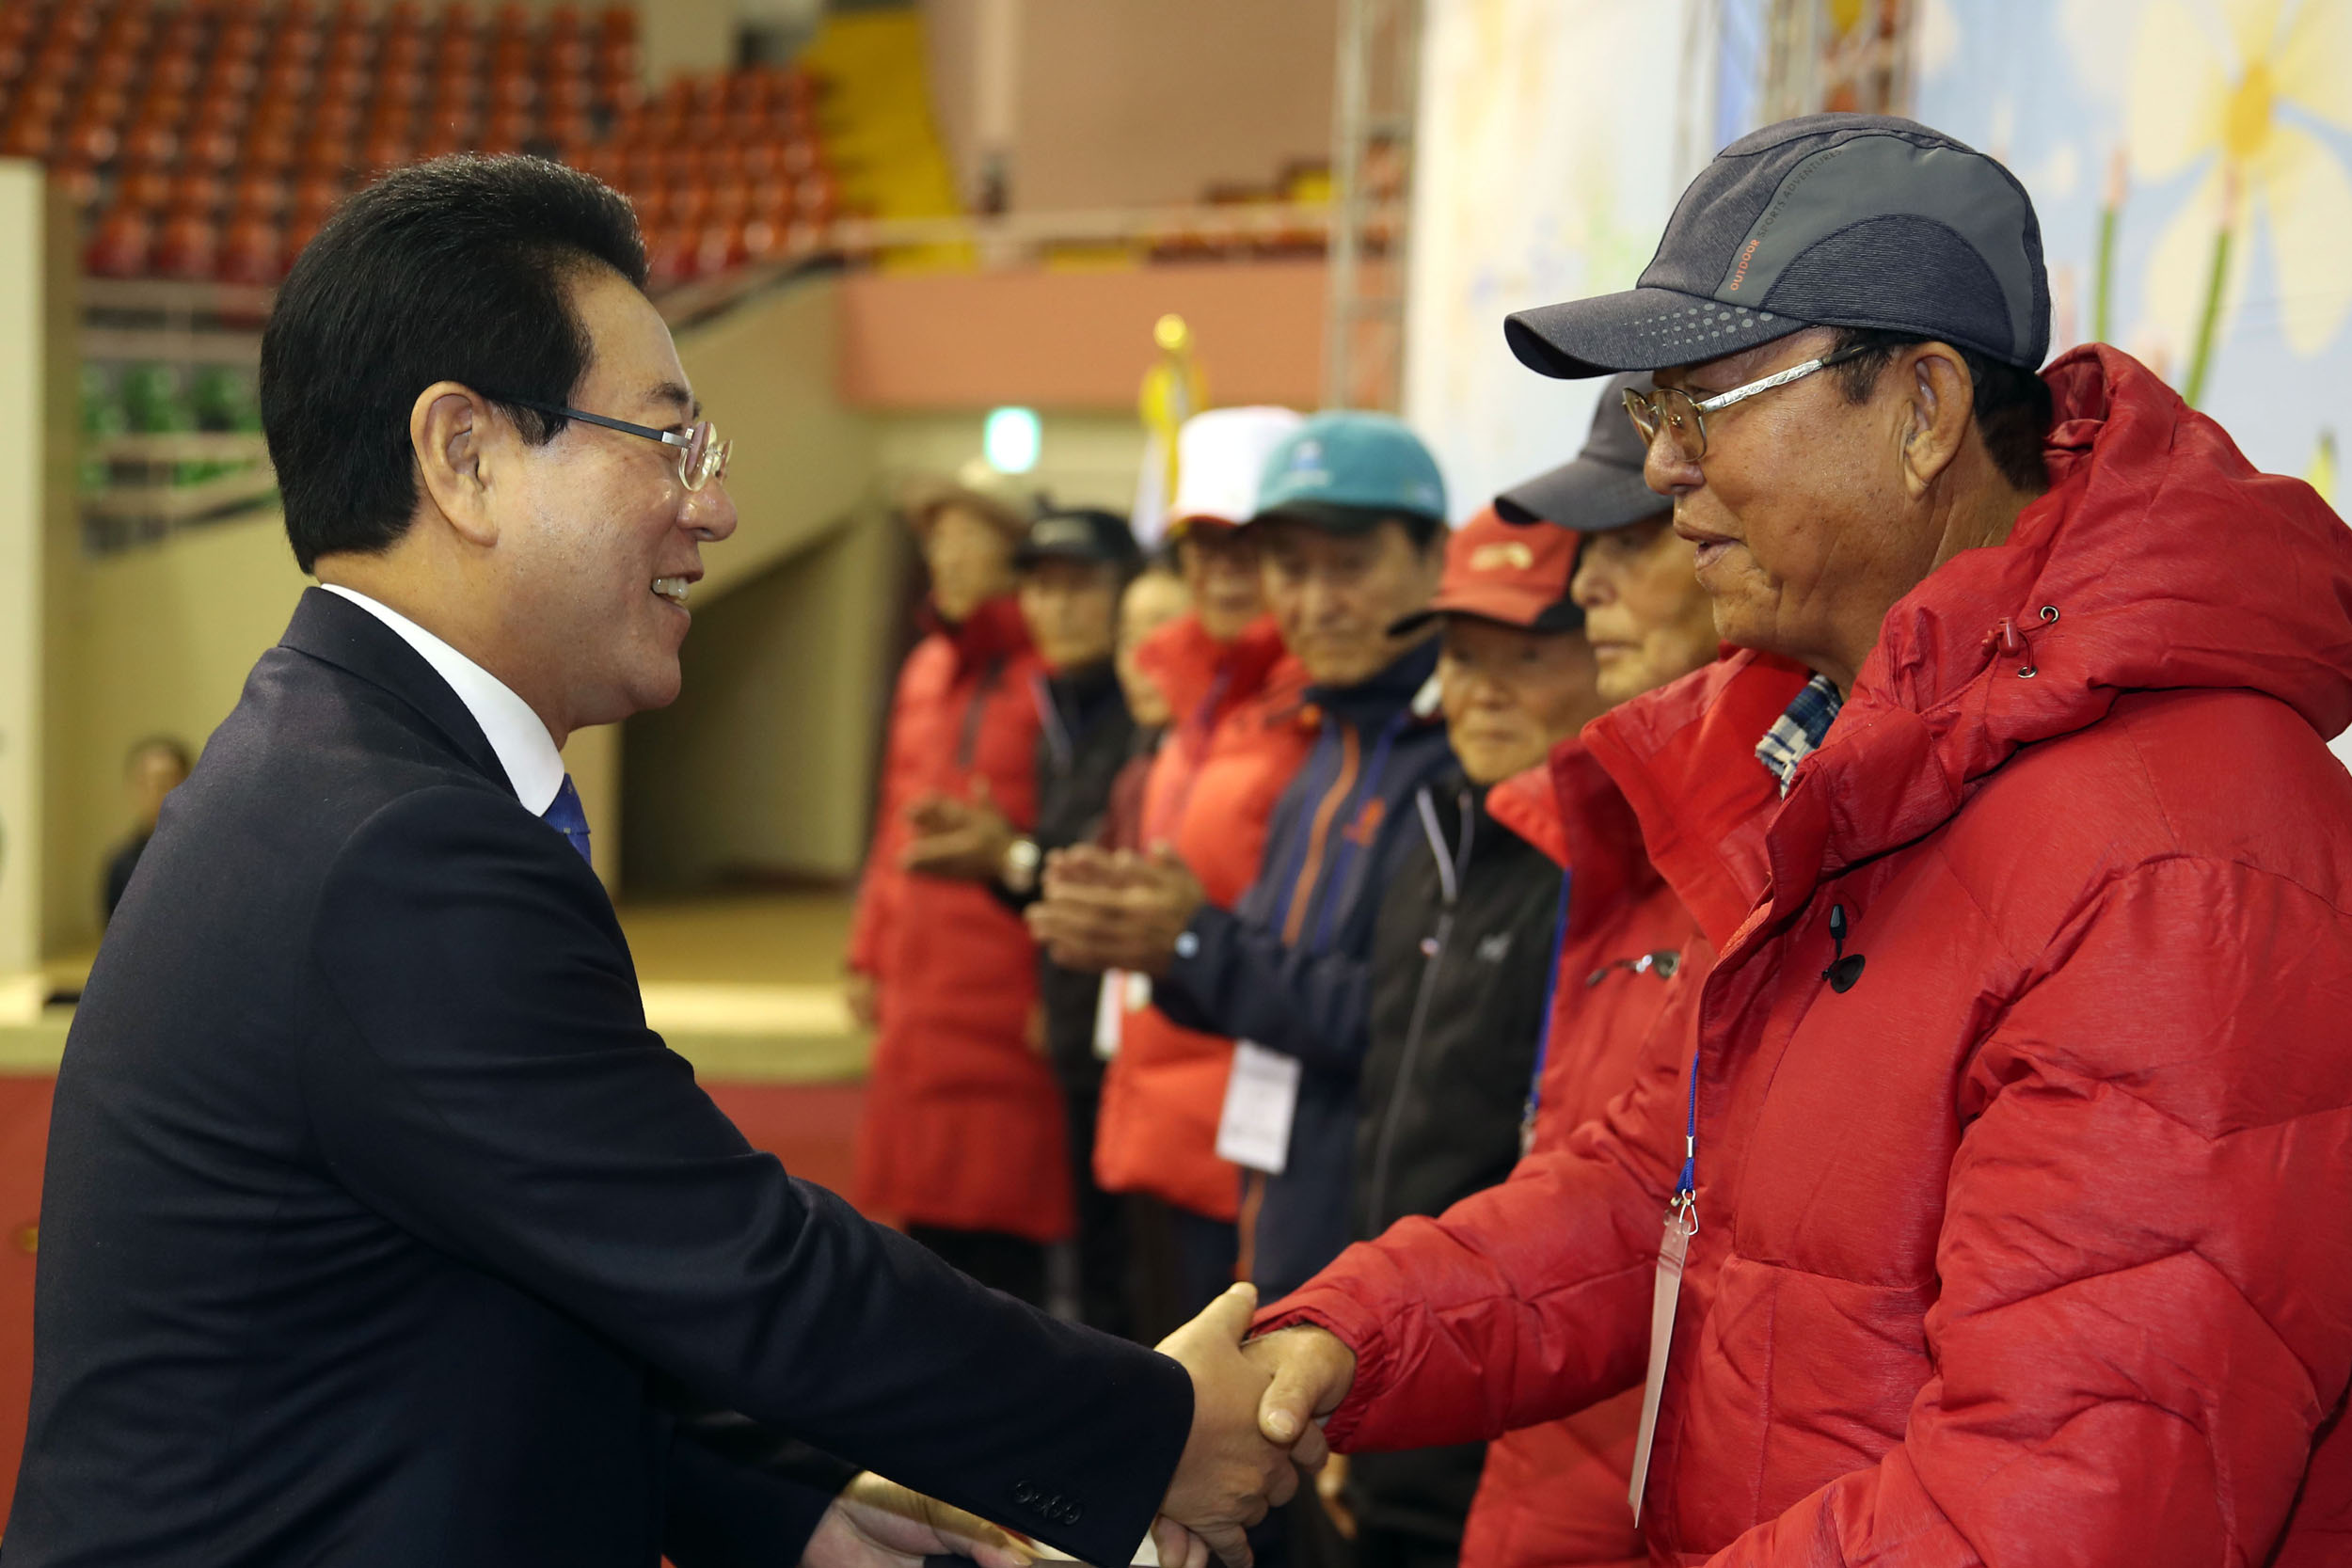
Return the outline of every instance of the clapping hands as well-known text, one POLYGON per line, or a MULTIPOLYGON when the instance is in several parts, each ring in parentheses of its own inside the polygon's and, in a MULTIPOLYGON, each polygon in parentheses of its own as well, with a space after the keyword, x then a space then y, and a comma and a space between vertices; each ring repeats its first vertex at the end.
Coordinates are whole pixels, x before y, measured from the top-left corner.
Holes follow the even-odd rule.
POLYGON ((1207 898, 1196 877, 1165 847, 1147 853, 1083 846, 1058 851, 1047 858, 1040 897, 1025 913, 1032 934, 1057 964, 1082 971, 1122 970, 1164 977, 1174 957, 1176 941, 1207 898))
POLYGON ((1018 835, 1006 816, 994 806, 985 778, 975 778, 968 800, 943 794, 929 795, 910 804, 904 813, 910 837, 899 857, 902 868, 918 874, 984 882, 1000 875, 1007 851, 1018 835))

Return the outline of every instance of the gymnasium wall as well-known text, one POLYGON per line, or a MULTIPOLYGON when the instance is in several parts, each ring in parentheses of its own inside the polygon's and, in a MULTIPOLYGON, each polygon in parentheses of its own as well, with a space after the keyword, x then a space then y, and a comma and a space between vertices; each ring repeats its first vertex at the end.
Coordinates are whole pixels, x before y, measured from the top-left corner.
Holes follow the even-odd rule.
MULTIPOLYGON (((1009 206, 1027 212, 1192 203, 1214 183, 1271 184, 1286 162, 1327 160, 1331 144, 1338 0, 1020 0, 1009 206)), ((978 184, 977 62, 980 10, 992 0, 925 0, 922 7, 934 114, 962 192, 969 196, 978 184)))
MULTIPOLYGON (((0 815, 12 839, 47 849, 32 908, 42 953, 80 951, 96 940, 99 868, 126 828, 120 769, 125 749, 142 735, 167 732, 199 744, 233 705, 251 663, 279 637, 303 587, 275 512, 184 530, 160 544, 96 559, 80 552, 68 515, 48 556, 57 579, 48 595, 49 742, 50 801, 45 812, 0 815)), ((743 521, 735 539, 710 549, 698 610, 709 616, 734 585, 830 560, 813 546, 848 524, 872 485, 873 443, 865 420, 843 409, 834 392, 832 284, 821 280, 766 295, 712 324, 680 333, 680 354, 699 391, 739 443, 729 483, 743 521)), ((800 760, 816 827, 809 854, 825 865, 853 859, 861 834, 870 741, 854 721, 803 740, 800 760)), ((613 730, 577 735, 565 752, 596 835, 598 870, 616 887, 622 867, 622 740, 613 730)), ((790 707, 803 688, 864 711, 837 689, 856 679, 825 661, 762 668, 771 692, 790 707)), ((0 550, 22 549, 28 535, 16 527, 22 502, 0 505, 0 550)), ((646 764, 648 788, 676 792, 670 764, 657 753, 646 764)), ((0 972, 31 966, 40 953, 0 958, 0 972)), ((35 439, 13 423, 0 441, 35 439)), ((0 690, 7 690, 14 662, 0 662, 0 690)), ((828 578, 834 594, 866 591, 828 578)), ((67 413, 69 478, 73 423, 67 413)))

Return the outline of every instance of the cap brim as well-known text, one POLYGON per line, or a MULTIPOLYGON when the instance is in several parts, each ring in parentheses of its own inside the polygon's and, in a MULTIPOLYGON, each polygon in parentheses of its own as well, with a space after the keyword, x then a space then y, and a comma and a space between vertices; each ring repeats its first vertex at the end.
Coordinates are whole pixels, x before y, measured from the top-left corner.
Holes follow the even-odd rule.
POLYGON ((1660 288, 1641 289, 1515 312, 1504 321, 1505 341, 1521 363, 1542 374, 1560 379, 1590 378, 1625 371, 1655 371, 1720 357, 1803 330, 1809 323, 1660 288))
POLYGON ((1612 531, 1669 511, 1673 502, 1648 488, 1640 471, 1581 457, 1496 496, 1495 510, 1505 521, 1524 526, 1541 522, 1586 533, 1612 531))
POLYGON ((1518 629, 1545 632, 1581 631, 1585 622, 1581 608, 1569 599, 1544 600, 1527 593, 1504 592, 1486 594, 1439 594, 1425 608, 1392 623, 1387 630, 1391 637, 1407 636, 1446 615, 1462 615, 1488 621, 1518 629))
POLYGON ((1373 531, 1383 522, 1418 515, 1402 508, 1372 508, 1308 500, 1287 502, 1252 516, 1248 526, 1254 529, 1273 522, 1294 522, 1321 531, 1345 537, 1357 537, 1373 531))

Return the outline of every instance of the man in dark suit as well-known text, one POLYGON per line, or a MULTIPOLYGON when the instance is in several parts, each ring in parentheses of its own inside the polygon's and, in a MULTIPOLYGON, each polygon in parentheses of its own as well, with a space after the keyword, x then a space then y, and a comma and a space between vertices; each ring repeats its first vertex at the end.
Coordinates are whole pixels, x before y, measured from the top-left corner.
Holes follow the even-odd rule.
POLYGON ((628 947, 587 859, 587 827, 557 751, 569 732, 671 701, 701 545, 733 531, 723 446, 702 421, 663 324, 643 295, 644 252, 627 203, 589 178, 536 160, 459 158, 398 172, 350 202, 297 261, 263 338, 263 411, 296 558, 320 579, 167 811, 86 990, 56 1086, 44 1199, 31 1422, 6 1547, 6 1564, 613 1565, 792 1564, 871 1568, 961 1545, 1003 1564, 1007 1546, 836 1497, 853 1462, 1099 1563, 1124 1564, 1161 1512, 1164 1551, 1247 1561, 1238 1528, 1295 1485, 1291 1460, 1248 1431, 1262 1386, 1236 1348, 1248 1304, 1152 1353, 1046 1317, 972 1283, 749 1147, 644 1022, 628 947))

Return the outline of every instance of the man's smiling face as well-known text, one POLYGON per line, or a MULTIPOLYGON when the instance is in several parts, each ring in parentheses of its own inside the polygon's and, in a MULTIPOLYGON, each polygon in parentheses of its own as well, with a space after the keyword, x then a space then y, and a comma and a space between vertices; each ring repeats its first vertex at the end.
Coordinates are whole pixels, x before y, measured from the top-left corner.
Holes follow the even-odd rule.
MULTIPOLYGON (((688 590, 703 574, 699 546, 733 533, 737 515, 722 481, 690 492, 680 479, 676 449, 576 420, 543 447, 522 450, 530 482, 519 488, 506 565, 508 611, 538 630, 534 652, 572 726, 610 721, 674 701, 679 687, 678 653, 689 625, 688 590)), ((641 293, 617 275, 596 268, 572 281, 572 300, 595 351, 591 365, 573 393, 574 406, 657 428, 685 431, 698 413, 665 325, 641 293)))

